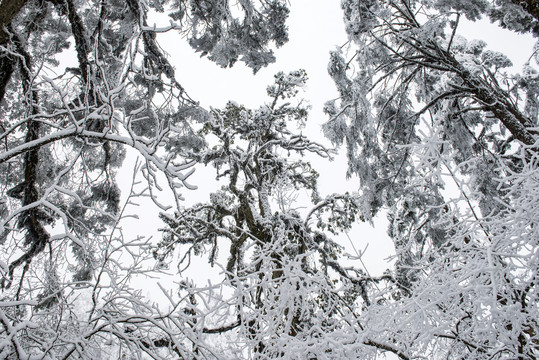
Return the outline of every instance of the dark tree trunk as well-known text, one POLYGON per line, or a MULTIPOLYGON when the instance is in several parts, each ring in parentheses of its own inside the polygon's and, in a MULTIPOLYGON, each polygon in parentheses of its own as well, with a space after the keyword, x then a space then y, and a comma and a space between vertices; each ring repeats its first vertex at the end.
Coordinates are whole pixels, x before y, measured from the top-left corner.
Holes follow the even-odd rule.
POLYGON ((4 0, 0 2, 0 45, 6 44, 9 39, 9 35, 5 30, 11 23, 13 19, 19 12, 28 0, 4 0))
POLYGON ((537 20, 539 21, 539 0, 512 0, 513 4, 519 5, 523 8, 537 20))

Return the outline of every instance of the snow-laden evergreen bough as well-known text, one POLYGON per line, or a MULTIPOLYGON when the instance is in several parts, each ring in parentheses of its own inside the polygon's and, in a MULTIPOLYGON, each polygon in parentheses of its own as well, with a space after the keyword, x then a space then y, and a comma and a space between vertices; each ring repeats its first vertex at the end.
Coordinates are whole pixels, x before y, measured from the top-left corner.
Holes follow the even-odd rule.
POLYGON ((466 39, 459 34, 459 23, 465 18, 472 21, 485 17, 511 31, 539 35, 537 8, 534 1, 440 1, 406 0, 372 1, 342 0, 349 43, 332 53, 328 69, 341 95, 324 106, 330 120, 323 126, 327 137, 336 143, 346 145, 350 173, 359 176, 361 217, 367 221, 384 209, 390 221, 388 233, 394 242, 397 256, 394 272, 396 284, 384 302, 375 302, 363 310, 361 318, 367 332, 372 332, 380 342, 388 342, 401 351, 400 358, 457 359, 536 359, 539 355, 537 231, 537 189, 538 121, 538 93, 537 52, 533 53, 519 75, 504 71, 513 64, 504 54, 490 50, 484 41, 466 39))
POLYGON ((126 208, 137 197, 150 197, 161 207, 155 194, 164 187, 169 187, 176 204, 182 188, 195 188, 187 181, 194 161, 183 158, 182 152, 202 147, 204 142, 191 128, 190 121, 204 120, 207 115, 188 95, 174 77, 174 69, 156 40, 159 32, 178 32, 178 40, 185 36, 194 49, 225 68, 241 60, 255 71, 275 60, 270 46, 281 46, 288 40, 285 23, 288 12, 285 1, 248 1, 128 0, 6 0, 0 2, 0 189, 1 214, 0 235, 0 358, 34 359, 107 358, 146 354, 152 358, 183 357, 182 348, 174 335, 176 318, 143 301, 138 292, 130 288, 130 278, 148 272, 147 258, 151 256, 148 239, 126 239, 121 230, 126 208), (133 171, 144 175, 145 183, 124 194, 127 198, 123 204, 116 176, 122 165, 127 149, 140 155, 141 161, 133 171), (168 14, 171 21, 164 27, 150 27, 148 17, 153 12, 168 14), (65 66, 62 59, 71 56, 76 60, 77 66, 65 66))

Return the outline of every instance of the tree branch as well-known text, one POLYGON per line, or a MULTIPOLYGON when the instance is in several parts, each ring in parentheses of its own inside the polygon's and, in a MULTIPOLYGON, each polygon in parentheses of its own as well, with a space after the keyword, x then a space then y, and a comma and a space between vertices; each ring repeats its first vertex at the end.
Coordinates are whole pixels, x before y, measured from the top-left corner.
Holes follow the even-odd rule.
POLYGON ((388 351, 393 353, 397 355, 400 359, 404 360, 408 360, 411 358, 410 357, 406 355, 400 350, 394 347, 387 344, 383 344, 372 340, 371 340, 364 341, 365 346, 366 345, 375 347, 381 350, 388 351))

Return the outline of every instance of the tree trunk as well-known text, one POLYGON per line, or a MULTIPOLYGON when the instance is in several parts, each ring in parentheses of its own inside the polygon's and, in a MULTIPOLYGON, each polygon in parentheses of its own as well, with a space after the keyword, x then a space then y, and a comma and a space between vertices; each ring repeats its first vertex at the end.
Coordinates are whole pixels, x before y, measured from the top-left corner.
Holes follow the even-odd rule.
POLYGON ((9 39, 9 34, 5 30, 11 23, 13 18, 16 16, 28 0, 4 0, 0 2, 0 45, 4 45, 9 39))
POLYGON ((513 4, 520 5, 526 11, 530 14, 537 20, 539 21, 539 0, 512 0, 513 4))

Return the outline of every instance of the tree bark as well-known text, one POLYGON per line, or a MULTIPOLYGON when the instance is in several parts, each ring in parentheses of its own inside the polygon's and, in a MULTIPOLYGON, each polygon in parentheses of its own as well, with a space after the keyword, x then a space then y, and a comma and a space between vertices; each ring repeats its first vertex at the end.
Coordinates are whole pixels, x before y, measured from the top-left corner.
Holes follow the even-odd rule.
POLYGON ((0 104, 4 97, 6 88, 13 73, 16 62, 15 58, 9 54, 2 54, 0 57, 0 104))
MULTIPOLYGON (((9 29, 13 18, 17 15, 28 0, 2 0, 0 3, 0 45, 4 45, 7 44, 10 38, 8 30, 9 29)), ((8 54, 2 54, 0 57, 0 103, 3 99, 5 94, 5 90, 13 72, 14 72, 16 59, 12 56, 8 54)))
POLYGON ((520 6, 537 20, 539 21, 539 0, 512 0, 513 3, 520 6))
POLYGON ((0 45, 6 44, 9 39, 9 35, 6 31, 6 29, 11 23, 13 19, 19 12, 28 0, 2 0, 0 3, 0 45))

